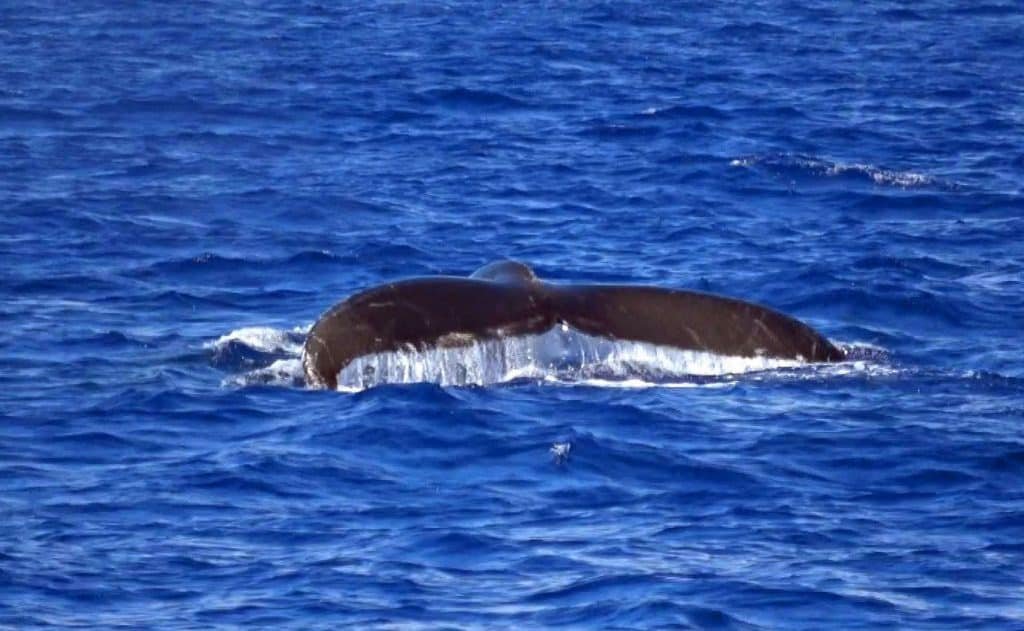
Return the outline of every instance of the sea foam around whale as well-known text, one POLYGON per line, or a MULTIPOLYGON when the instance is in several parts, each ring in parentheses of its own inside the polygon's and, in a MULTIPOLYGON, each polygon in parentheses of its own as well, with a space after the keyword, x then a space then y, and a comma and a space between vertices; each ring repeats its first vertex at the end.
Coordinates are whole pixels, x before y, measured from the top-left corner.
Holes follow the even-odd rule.
MULTIPOLYGON (((589 335, 563 325, 541 334, 480 340, 470 345, 419 349, 411 347, 389 352, 364 355, 344 367, 338 375, 338 390, 352 392, 384 384, 434 383, 443 386, 482 386, 522 381, 626 388, 647 387, 718 387, 732 383, 738 375, 769 375, 773 376, 863 373, 874 374, 885 371, 885 350, 858 344, 846 348, 852 360, 838 365, 809 364, 800 360, 763 357, 730 356, 626 340, 615 340, 589 335)), ((232 331, 206 344, 216 362, 235 357, 236 369, 247 368, 227 378, 224 383, 231 386, 268 385, 300 387, 305 385, 302 361, 302 339, 309 328, 279 329, 268 327, 248 327, 232 331)))

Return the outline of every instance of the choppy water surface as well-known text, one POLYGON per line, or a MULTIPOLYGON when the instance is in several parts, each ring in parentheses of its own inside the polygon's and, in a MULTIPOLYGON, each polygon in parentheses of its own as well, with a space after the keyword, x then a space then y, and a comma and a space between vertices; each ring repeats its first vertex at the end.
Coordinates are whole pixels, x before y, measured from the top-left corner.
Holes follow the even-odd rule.
POLYGON ((1024 272, 1024 14, 1016 3, 607 4, 272 3, 121 6, 24 2, 0 7, 0 349, 0 627, 379 627, 1012 628, 1024 626, 1024 362, 1021 358, 1024 272), (463 366, 438 381, 490 386, 385 385, 348 393, 304 389, 295 362, 308 326, 332 303, 368 285, 414 274, 465 274, 501 256, 524 260, 550 281, 635 282, 724 293, 769 305, 805 320, 857 355, 840 366, 734 366, 694 357, 650 359, 649 349, 618 348, 618 359, 542 369, 515 354, 534 342, 472 357, 395 360, 396 375, 443 377, 428 366, 463 366), (498 358, 521 373, 470 373, 498 358))

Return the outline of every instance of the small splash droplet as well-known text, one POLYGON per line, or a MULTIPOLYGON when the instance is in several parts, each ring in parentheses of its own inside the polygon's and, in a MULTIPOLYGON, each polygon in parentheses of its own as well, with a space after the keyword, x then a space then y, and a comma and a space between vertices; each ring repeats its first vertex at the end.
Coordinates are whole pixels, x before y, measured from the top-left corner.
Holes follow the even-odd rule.
POLYGON ((568 459, 572 446, 570 442, 559 443, 555 442, 549 450, 557 464, 564 464, 568 459))

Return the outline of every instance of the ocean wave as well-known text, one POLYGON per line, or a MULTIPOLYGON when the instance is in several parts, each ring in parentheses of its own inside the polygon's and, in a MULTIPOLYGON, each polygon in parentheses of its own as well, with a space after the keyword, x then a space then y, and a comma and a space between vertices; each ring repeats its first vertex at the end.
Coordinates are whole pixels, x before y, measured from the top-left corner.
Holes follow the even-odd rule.
POLYGON ((833 161, 813 156, 794 154, 768 154, 737 158, 730 161, 730 166, 762 169, 773 173, 794 177, 822 178, 829 179, 835 178, 868 183, 875 185, 908 189, 926 187, 954 188, 953 185, 926 174, 913 171, 889 169, 865 163, 848 163, 833 161))
POLYGON ((503 93, 479 89, 456 87, 458 88, 435 89, 426 91, 419 96, 428 103, 451 108, 465 108, 485 110, 495 110, 520 109, 528 107, 527 103, 515 97, 503 93))
POLYGON ((677 104, 659 107, 653 106, 645 109, 640 113, 644 116, 662 119, 699 120, 726 120, 732 117, 729 112, 709 105, 681 105, 677 104))
POLYGON ((317 265, 327 265, 348 262, 349 259, 326 250, 306 250, 281 257, 241 257, 225 256, 207 252, 192 256, 171 258, 136 268, 129 273, 134 277, 148 279, 167 275, 191 278, 207 276, 217 277, 234 275, 241 271, 264 272, 275 269, 288 270, 301 265, 304 270, 317 265))

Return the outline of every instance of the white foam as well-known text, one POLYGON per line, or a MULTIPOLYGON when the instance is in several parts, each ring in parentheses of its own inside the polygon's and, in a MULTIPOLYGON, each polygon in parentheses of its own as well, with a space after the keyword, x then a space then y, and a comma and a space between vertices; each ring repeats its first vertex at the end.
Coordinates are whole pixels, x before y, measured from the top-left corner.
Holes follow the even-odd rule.
POLYGON ((834 162, 813 157, 790 155, 768 155, 732 159, 729 164, 733 167, 750 167, 758 165, 769 167, 794 167, 827 177, 834 177, 848 175, 867 177, 877 185, 911 188, 940 184, 934 177, 917 172, 887 169, 864 163, 850 163, 834 162))
POLYGON ((842 175, 846 173, 862 174, 868 176, 877 184, 899 186, 904 188, 928 185, 933 182, 933 178, 923 174, 910 171, 900 171, 884 169, 867 164, 856 163, 852 164, 835 163, 826 169, 826 175, 842 175))
MULTIPOLYGON (((469 345, 421 349, 410 348, 359 357, 338 374, 338 390, 352 393, 383 384, 435 383, 444 386, 483 386, 526 380, 558 386, 579 386, 625 389, 670 388, 727 388, 737 385, 742 374, 746 380, 783 379, 815 379, 850 376, 885 377, 900 371, 889 363, 886 349, 865 342, 841 343, 851 360, 834 364, 809 364, 802 361, 761 357, 726 356, 634 341, 614 340, 588 335, 563 325, 541 334, 482 340, 469 345)), ((265 327, 242 327, 203 345, 218 354, 237 344, 274 356, 265 359, 270 363, 227 378, 223 383, 230 386, 268 385, 299 388, 305 384, 301 350, 310 325, 284 329, 265 327)))
MULTIPOLYGON (((629 378, 617 380, 609 379, 580 379, 573 381, 565 381, 552 378, 544 380, 549 383, 571 386, 575 385, 598 388, 629 389, 641 389, 664 388, 672 389, 701 388, 713 389, 718 388, 726 388, 736 385, 737 381, 733 379, 706 381, 650 381, 639 378, 629 378)), ((680 375, 678 379, 686 379, 686 375, 680 375)))
POLYGON ((240 386, 267 385, 289 387, 301 387, 305 383, 303 366, 301 359, 283 359, 275 361, 268 366, 230 377, 224 381, 224 385, 240 386))
POLYGON ((562 443, 556 442, 549 448, 549 452, 557 464, 564 464, 568 460, 572 447, 572 443, 567 441, 562 443))
POLYGON ((203 347, 221 351, 233 342, 239 343, 248 347, 253 350, 268 353, 284 353, 294 355, 301 353, 305 335, 311 327, 298 326, 290 330, 285 330, 268 327, 243 327, 221 336, 216 340, 205 343, 203 347))

